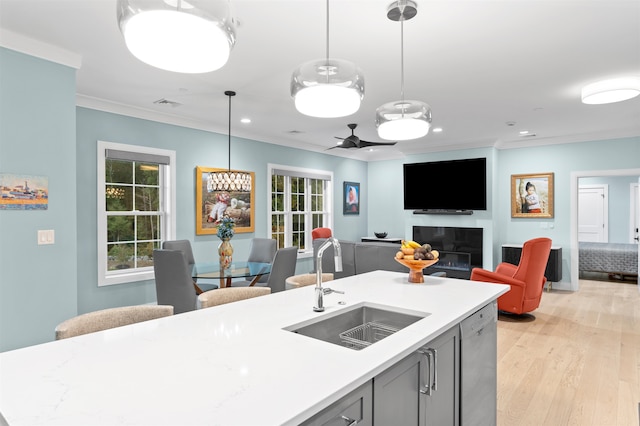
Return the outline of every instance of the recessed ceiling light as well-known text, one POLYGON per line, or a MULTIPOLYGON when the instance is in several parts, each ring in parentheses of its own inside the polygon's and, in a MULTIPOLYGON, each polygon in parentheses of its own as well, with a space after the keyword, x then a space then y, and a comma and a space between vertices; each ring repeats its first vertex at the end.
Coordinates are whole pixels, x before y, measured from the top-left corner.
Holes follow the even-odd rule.
POLYGON ((625 78, 619 78, 601 81, 590 84, 586 86, 582 89, 582 102, 586 104, 604 104, 618 102, 630 99, 640 95, 640 78, 630 77, 625 78))
POLYGON ((241 123, 247 124, 251 123, 251 119, 249 118, 243 118, 239 121, 241 121, 241 123))
POLYGON ((433 128, 432 130, 434 133, 438 133, 443 131, 444 130, 440 127, 435 127, 437 128, 433 128))
POLYGON ((527 130, 523 130, 519 132, 521 135, 525 135, 529 133, 529 131, 527 130))

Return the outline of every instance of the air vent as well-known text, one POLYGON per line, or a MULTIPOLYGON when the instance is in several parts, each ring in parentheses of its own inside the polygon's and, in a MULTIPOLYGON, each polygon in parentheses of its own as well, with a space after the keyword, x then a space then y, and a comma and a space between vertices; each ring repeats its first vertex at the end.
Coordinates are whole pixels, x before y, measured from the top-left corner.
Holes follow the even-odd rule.
POLYGON ((286 132, 289 134, 300 134, 304 133, 303 131, 295 130, 291 130, 286 132))
POLYGON ((180 103, 163 98, 153 102, 154 104, 161 105, 165 105, 173 107, 177 107, 182 105, 180 103))

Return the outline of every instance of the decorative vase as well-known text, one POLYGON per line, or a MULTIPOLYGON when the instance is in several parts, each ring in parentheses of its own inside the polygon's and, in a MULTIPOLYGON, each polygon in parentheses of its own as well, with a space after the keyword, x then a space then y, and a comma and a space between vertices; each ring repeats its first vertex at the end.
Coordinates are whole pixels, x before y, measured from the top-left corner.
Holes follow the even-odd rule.
POLYGON ((232 262, 233 252, 233 248, 230 242, 230 238, 224 238, 218 247, 220 266, 221 270, 229 268, 232 262))

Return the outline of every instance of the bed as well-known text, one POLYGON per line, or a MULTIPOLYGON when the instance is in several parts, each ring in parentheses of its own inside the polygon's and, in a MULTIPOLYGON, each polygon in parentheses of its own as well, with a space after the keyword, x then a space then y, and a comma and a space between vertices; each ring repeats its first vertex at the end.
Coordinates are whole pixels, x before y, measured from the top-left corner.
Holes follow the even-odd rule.
POLYGON ((604 272, 610 275, 631 276, 637 276, 638 272, 638 244, 611 243, 579 242, 579 272, 604 272))

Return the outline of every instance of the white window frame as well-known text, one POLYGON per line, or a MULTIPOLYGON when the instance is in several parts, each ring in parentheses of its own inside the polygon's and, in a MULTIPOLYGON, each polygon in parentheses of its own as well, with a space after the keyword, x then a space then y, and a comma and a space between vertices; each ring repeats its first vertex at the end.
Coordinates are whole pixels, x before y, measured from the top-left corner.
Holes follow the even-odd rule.
POLYGON ((162 222, 164 227, 161 236, 162 240, 170 240, 175 239, 176 221, 176 175, 175 171, 176 165, 176 152, 172 150, 102 141, 98 141, 97 154, 97 246, 98 286, 104 286, 149 280, 154 279, 154 272, 152 267, 139 268, 131 270, 107 271, 107 220, 105 194, 106 183, 105 178, 106 149, 138 153, 165 156, 169 157, 169 165, 162 166, 163 170, 160 174, 161 201, 165 208, 162 222))
MULTIPOLYGON (((333 204, 334 182, 333 172, 326 170, 312 169, 269 163, 267 173, 268 177, 267 194, 267 198, 269 205, 267 212, 268 237, 273 238, 271 226, 273 213, 280 214, 280 212, 272 212, 272 178, 274 169, 280 170, 284 170, 298 177, 327 176, 324 198, 324 203, 325 227, 333 228, 333 204)), ((291 199, 290 185, 285 184, 285 247, 291 247, 293 239, 291 199)), ((305 250, 298 253, 300 257, 307 257, 313 255, 312 239, 311 234, 312 229, 305 230, 305 250)), ((308 183, 305 186, 305 209, 306 223, 312 224, 310 209, 311 203, 310 189, 308 183)))

